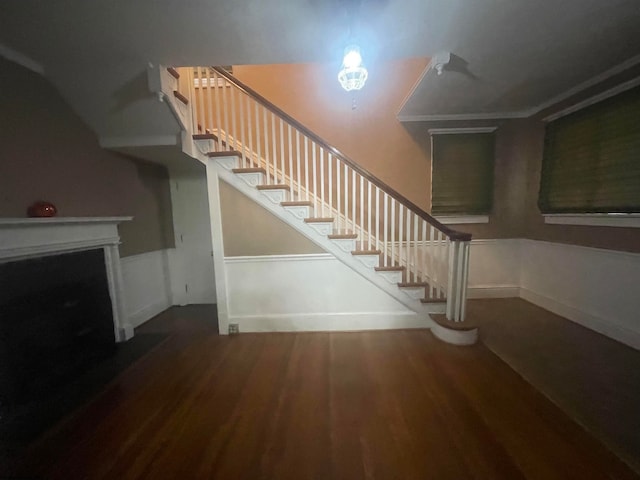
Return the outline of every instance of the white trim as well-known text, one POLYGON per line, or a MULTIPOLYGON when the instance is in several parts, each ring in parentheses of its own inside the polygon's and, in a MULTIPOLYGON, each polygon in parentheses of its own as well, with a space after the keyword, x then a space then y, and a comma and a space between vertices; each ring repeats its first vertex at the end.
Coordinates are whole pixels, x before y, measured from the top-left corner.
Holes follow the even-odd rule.
POLYGON ((91 224, 101 223, 106 224, 133 220, 133 216, 115 216, 113 217, 55 217, 33 218, 24 218, 20 217, 12 218, 0 218, 0 228, 7 226, 20 226, 24 227, 33 226, 40 226, 44 224, 49 224, 60 225, 77 223, 80 224, 93 223, 91 224))
POLYGON ((168 146, 179 145, 177 133, 176 135, 127 136, 109 137, 99 137, 99 145, 103 148, 139 147, 140 146, 168 146))
POLYGON ((521 238, 520 241, 525 244, 528 243, 535 244, 537 243, 550 245, 555 247, 559 247, 569 249, 579 249, 589 251, 592 253, 607 255, 618 257, 628 257, 630 261, 640 261, 640 253, 618 250, 599 248, 567 243, 555 242, 543 240, 530 239, 526 238, 521 238))
POLYGON ((615 324, 608 320, 563 303, 551 298, 537 293, 523 287, 520 287, 520 297, 534 304, 581 325, 636 349, 640 350, 640 334, 636 331, 615 324))
POLYGON ((637 55, 593 77, 546 101, 531 109, 531 115, 538 113, 589 88, 598 84, 610 78, 631 68, 640 63, 640 55, 637 55))
POLYGON ((8 60, 18 64, 36 73, 44 76, 44 66, 40 63, 36 61, 28 56, 9 47, 3 44, 0 44, 0 55, 8 60))
POLYGON ((489 215, 451 215, 449 216, 436 216, 433 217, 441 223, 446 225, 453 224, 484 224, 489 223, 489 215))
POLYGON ((414 83, 408 93, 404 97, 396 114, 399 121, 401 117, 400 113, 403 109, 418 87, 422 82, 427 73, 433 68, 433 56, 429 61, 420 75, 414 83))
MULTIPOLYGON (((535 106, 516 111, 509 112, 477 113, 418 115, 397 115, 397 119, 401 122, 440 121, 486 120, 528 118, 569 98, 612 77, 629 69, 640 63, 640 54, 629 59, 573 87, 560 94, 549 99, 535 106)), ((402 106, 409 100, 408 96, 402 106)))
POLYGON ((573 225, 598 226, 634 228, 640 228, 640 214, 610 214, 543 214, 545 224, 573 225))
POLYGON ((463 134, 475 134, 492 133, 498 129, 498 126, 490 126, 486 127, 475 127, 453 128, 437 128, 429 129, 428 132, 431 135, 463 134))
POLYGON ((469 286, 467 290, 468 294, 467 298, 471 299, 492 298, 516 298, 520 296, 520 285, 477 285, 475 286, 469 286))
POLYGON ((637 86, 640 85, 640 77, 636 78, 618 85, 614 87, 568 107, 543 118, 543 122, 550 122, 593 105, 617 95, 637 86))
POLYGON ((238 323, 240 332, 266 332, 313 331, 351 331, 374 330, 403 329, 426 329, 434 327, 431 319, 422 317, 414 312, 399 312, 360 312, 338 313, 306 313, 284 314, 248 315, 229 316, 229 323, 238 323))
POLYGON ((323 254, 299 254, 277 255, 242 256, 232 257, 224 257, 225 264, 236 263, 271 262, 294 261, 298 261, 303 260, 307 261, 322 260, 332 260, 336 258, 328 252, 323 254))
POLYGON ((508 112, 482 113, 443 114, 423 115, 398 115, 397 119, 401 122, 440 121, 452 121, 475 120, 486 120, 509 119, 527 118, 531 114, 529 110, 524 111, 508 112))

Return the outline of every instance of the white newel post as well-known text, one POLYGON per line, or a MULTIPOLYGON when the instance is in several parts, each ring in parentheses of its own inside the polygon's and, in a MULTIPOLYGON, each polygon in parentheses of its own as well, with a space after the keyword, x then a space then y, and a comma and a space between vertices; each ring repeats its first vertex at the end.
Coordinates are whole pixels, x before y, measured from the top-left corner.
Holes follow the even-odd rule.
POLYGON ((464 321, 466 310, 467 291, 469 260, 470 241, 453 240, 449 239, 449 255, 446 314, 448 320, 459 322, 464 321))

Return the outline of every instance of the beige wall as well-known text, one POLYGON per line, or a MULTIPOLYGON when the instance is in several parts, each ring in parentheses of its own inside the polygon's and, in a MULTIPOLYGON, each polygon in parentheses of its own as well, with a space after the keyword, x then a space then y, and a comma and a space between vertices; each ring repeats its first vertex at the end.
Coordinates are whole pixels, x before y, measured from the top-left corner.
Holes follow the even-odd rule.
POLYGON ((430 183, 429 155, 412 137, 397 119, 396 114, 403 100, 427 65, 428 59, 419 58, 389 62, 371 67, 368 81, 364 89, 355 93, 345 92, 338 83, 336 65, 314 64, 263 65, 255 66, 234 66, 234 76, 252 88, 389 185, 423 208, 428 208, 427 188, 430 183), (353 98, 356 102, 356 109, 352 109, 353 98))
POLYGON ((224 252, 226 257, 241 256, 274 255, 324 253, 324 250, 278 218, 225 182, 220 181, 220 190, 223 232, 224 252))
POLYGON ((56 204, 60 216, 135 216, 134 220, 121 226, 120 231, 122 239, 121 254, 125 256, 173 246, 173 237, 168 172, 161 166, 132 160, 102 149, 98 145, 96 137, 64 101, 57 91, 42 77, 4 59, 0 59, 0 89, 4 92, 0 118, 0 217, 25 217, 28 205, 41 198, 56 204))
MULTIPOLYGON (((305 125, 422 208, 429 210, 431 174, 430 143, 428 128, 497 125, 494 192, 494 207, 488 224, 468 225, 453 225, 456 229, 472 233, 475 238, 508 238, 521 237, 619 250, 640 251, 640 229, 549 225, 545 224, 537 206, 545 124, 538 118, 496 121, 439 123, 413 122, 402 124, 396 120, 396 112, 403 99, 426 65, 426 59, 390 62, 371 72, 366 88, 355 95, 357 109, 351 110, 351 95, 341 90, 332 66, 312 64, 290 65, 234 66, 234 75, 305 125)), ((576 97, 575 101, 610 87, 617 82, 611 81, 576 97)), ((616 81, 625 81, 632 72, 616 81)))

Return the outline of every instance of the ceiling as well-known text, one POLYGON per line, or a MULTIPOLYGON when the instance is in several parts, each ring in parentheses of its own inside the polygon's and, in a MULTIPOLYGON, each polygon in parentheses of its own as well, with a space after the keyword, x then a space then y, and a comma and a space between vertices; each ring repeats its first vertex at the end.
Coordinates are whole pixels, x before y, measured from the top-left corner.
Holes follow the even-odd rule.
POLYGON ((102 127, 100 117, 112 107, 114 91, 131 93, 149 61, 169 65, 335 62, 337 70, 344 45, 354 39, 362 46, 365 62, 371 64, 389 59, 429 56, 441 51, 453 52, 453 59, 441 77, 428 71, 399 112, 405 119, 465 114, 507 114, 528 110, 621 63, 640 61, 640 0, 416 0, 3 0, 0 4, 0 43, 36 61, 67 98, 80 96, 85 100, 75 107, 97 129, 102 127))

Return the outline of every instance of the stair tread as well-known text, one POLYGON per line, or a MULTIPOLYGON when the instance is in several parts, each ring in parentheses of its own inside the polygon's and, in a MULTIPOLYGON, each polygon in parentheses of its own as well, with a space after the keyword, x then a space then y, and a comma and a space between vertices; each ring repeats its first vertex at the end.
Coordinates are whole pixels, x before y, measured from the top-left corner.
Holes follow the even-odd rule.
POLYGON ((402 288, 407 287, 405 288, 420 287, 425 287, 425 288, 430 286, 428 283, 424 282, 400 282, 399 281, 398 286, 402 288))
POLYGON ((406 268, 401 266, 381 266, 379 267, 375 267, 376 272, 377 271, 397 271, 401 272, 405 271, 406 268))
POLYGON ((193 134, 192 137, 195 140, 218 140, 218 136, 212 133, 204 133, 202 134, 193 134))
POLYGON ((167 70, 175 79, 179 79, 180 77, 180 75, 175 68, 171 67, 168 67, 167 70))
POLYGON ((444 298, 437 299, 427 298, 424 298, 420 299, 421 303, 426 304, 431 304, 446 303, 446 299, 444 298))
POLYGON ((310 217, 304 219, 304 222, 309 223, 326 223, 333 222, 335 218, 329 217, 310 217))
POLYGON ((230 151, 209 152, 205 154, 209 157, 216 157, 241 156, 241 152, 229 150, 230 151))
POLYGON ((355 233, 333 233, 328 235, 329 240, 330 239, 357 239, 358 235, 355 233))
POLYGON ((289 185, 281 184, 270 184, 266 185, 258 185, 256 188, 259 190, 288 190, 290 189, 289 185))
POLYGON ((178 91, 176 90, 174 90, 174 96, 179 100, 186 105, 188 105, 189 101, 188 101, 187 97, 186 97, 178 91))
POLYGON ((251 167, 249 168, 236 168, 232 169, 232 172, 237 174, 248 173, 261 173, 266 174, 266 170, 260 167, 251 167))
POLYGON ((354 255, 380 255, 382 252, 379 250, 355 250, 351 252, 353 256, 354 255))
POLYGON ((309 201, 283 201, 282 203, 281 201, 281 206, 307 206, 312 207, 313 203, 309 201))

